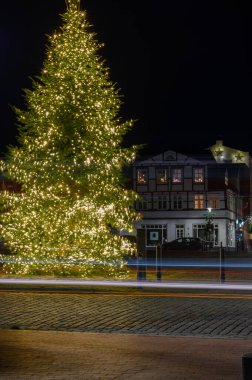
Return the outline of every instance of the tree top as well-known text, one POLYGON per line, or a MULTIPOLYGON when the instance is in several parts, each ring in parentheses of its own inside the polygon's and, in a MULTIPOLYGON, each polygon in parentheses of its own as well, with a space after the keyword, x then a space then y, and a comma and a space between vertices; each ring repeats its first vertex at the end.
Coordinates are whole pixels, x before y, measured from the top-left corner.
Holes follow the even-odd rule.
POLYGON ((66 4, 68 10, 80 10, 80 0, 65 0, 66 4))

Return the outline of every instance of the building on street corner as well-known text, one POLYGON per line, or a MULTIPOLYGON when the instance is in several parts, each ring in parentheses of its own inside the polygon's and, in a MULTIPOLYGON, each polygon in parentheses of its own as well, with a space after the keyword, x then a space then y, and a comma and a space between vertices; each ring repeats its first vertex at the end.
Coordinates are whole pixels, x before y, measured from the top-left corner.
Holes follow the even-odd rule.
POLYGON ((250 199, 251 191, 251 158, 247 152, 224 146, 222 141, 217 141, 202 155, 188 155, 172 151, 167 151, 146 159, 137 159, 133 165, 133 188, 140 195, 141 199, 135 206, 142 216, 142 220, 136 226, 139 236, 145 236, 144 243, 146 249, 152 249, 163 242, 170 241, 183 237, 196 237, 201 238, 203 243, 210 247, 217 247, 221 245, 227 249, 249 249, 251 240, 250 227, 251 203, 250 199))

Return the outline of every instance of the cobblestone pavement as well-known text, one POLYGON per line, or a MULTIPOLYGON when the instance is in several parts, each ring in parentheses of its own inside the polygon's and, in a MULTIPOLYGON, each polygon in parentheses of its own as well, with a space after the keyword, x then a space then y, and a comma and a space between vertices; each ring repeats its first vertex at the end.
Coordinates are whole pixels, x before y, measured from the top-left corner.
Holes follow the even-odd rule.
POLYGON ((176 294, 132 294, 125 292, 118 294, 65 293, 61 292, 49 293, 44 292, 2 291, 0 295, 0 347, 0 379, 16 380, 111 380, 238 380, 242 380, 242 354, 252 351, 252 304, 250 295, 234 298, 230 296, 204 296, 176 294))
POLYGON ((192 338, 119 334, 97 334, 87 333, 54 331, 0 330, 0 378, 5 380, 112 380, 242 380, 242 355, 252 349, 252 341, 244 339, 226 339, 192 338))
POLYGON ((172 297, 158 295, 114 294, 90 294, 86 293, 74 294, 66 294, 60 293, 50 294, 46 293, 0 292, 0 329, 60 330, 90 332, 154 335, 181 336, 236 338, 252 338, 252 299, 240 298, 208 298, 172 297))

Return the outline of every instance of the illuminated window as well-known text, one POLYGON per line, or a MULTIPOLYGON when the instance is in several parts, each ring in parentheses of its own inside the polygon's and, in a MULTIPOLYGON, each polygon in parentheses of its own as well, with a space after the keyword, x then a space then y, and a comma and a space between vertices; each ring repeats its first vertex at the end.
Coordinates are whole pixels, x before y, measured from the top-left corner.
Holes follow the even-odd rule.
POLYGON ((165 169, 157 169, 156 172, 156 176, 157 184, 166 184, 167 182, 167 170, 165 169))
POLYGON ((194 183, 203 183, 204 181, 204 172, 203 168, 194 168, 193 172, 194 178, 194 183))
POLYGON ((148 177, 148 173, 147 169, 137 169, 137 183, 140 184, 147 184, 148 177))
POLYGON ((172 181, 174 184, 181 183, 182 183, 182 169, 175 168, 177 169, 173 169, 172 172, 172 181))
POLYGON ((194 197, 194 208, 197 209, 203 209, 204 207, 204 198, 203 194, 195 194, 194 197))

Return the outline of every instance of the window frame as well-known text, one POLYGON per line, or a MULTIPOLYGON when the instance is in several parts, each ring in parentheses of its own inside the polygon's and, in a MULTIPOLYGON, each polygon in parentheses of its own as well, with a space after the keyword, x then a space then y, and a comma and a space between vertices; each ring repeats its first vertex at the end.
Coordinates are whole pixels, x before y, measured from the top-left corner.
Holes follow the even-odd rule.
POLYGON ((169 208, 169 195, 165 194, 161 194, 157 196, 157 210, 168 210, 169 208))
POLYGON ((136 171, 136 179, 137 185, 147 185, 148 181, 148 168, 137 168, 136 171), (143 174, 142 176, 143 178, 144 179, 140 180, 140 174, 139 174, 141 171, 146 173, 146 175, 143 174))
POLYGON ((159 185, 167 184, 168 182, 167 169, 165 168, 156 168, 156 183, 159 185), (158 175, 159 170, 160 171, 164 171, 164 181, 162 181, 160 180, 161 176, 162 175, 158 175))
POLYGON ((193 183, 196 184, 204 184, 205 180, 204 173, 204 168, 202 167, 194 167, 193 170, 193 183), (200 174, 196 172, 201 171, 202 171, 202 177, 201 175, 202 181, 199 180, 200 176, 200 174))
POLYGON ((182 195, 178 194, 174 194, 172 197, 172 208, 175 210, 182 210, 183 208, 183 199, 182 195), (180 206, 182 207, 179 207, 180 206))
POLYGON ((183 169, 179 167, 174 167, 176 168, 172 168, 172 183, 173 185, 176 184, 174 185, 178 184, 182 184, 183 180, 183 169), (181 173, 180 174, 179 176, 177 172, 177 175, 176 176, 180 177, 180 180, 176 181, 175 180, 175 175, 176 171, 181 173))
POLYGON ((139 211, 144 211, 153 209, 152 208, 152 197, 150 193, 146 193, 141 195, 141 199, 138 200, 137 203, 136 209, 139 211))
POLYGON ((220 207, 220 195, 216 193, 214 194, 209 194, 208 197, 208 203, 210 208, 213 209, 219 209, 220 207))
POLYGON ((145 245, 146 247, 150 247, 152 248, 163 242, 167 239, 167 225, 165 224, 155 224, 151 225, 147 224, 143 224, 142 223, 141 228, 146 230, 145 239, 145 245), (161 235, 159 235, 159 239, 155 241, 151 241, 150 236, 150 232, 156 232, 161 235))
POLYGON ((204 205, 205 198, 203 193, 195 193, 194 196, 194 209, 199 210, 201 210, 205 208, 204 205), (196 206, 197 205, 199 206, 196 206))

